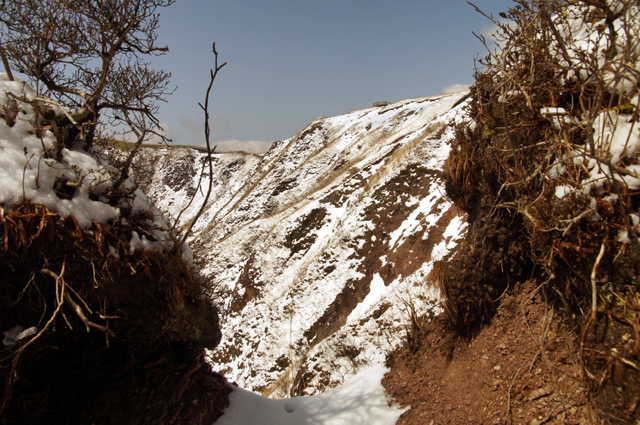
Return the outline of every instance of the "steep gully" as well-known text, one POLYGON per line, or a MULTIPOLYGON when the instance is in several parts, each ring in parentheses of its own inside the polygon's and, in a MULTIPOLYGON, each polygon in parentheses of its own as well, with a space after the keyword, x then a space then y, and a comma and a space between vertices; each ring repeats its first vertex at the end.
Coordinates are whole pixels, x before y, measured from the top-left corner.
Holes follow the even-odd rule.
MULTIPOLYGON (((433 262, 454 255, 457 242, 465 235, 465 216, 445 198, 440 172, 455 125, 464 118, 464 93, 437 97, 405 100, 392 105, 355 111, 338 117, 316 119, 296 137, 274 144, 266 154, 223 153, 214 155, 214 193, 190 243, 208 281, 212 300, 221 308, 223 342, 209 355, 214 368, 240 386, 274 397, 315 394, 336 386, 369 365, 383 362, 387 354, 401 345, 413 317, 438 309, 438 291, 423 284, 433 262)), ((145 151, 141 159, 153 165, 153 172, 138 178, 143 188, 169 216, 176 217, 195 193, 193 205, 181 215, 181 226, 192 218, 203 195, 197 185, 205 157, 202 152, 181 148, 145 151)))

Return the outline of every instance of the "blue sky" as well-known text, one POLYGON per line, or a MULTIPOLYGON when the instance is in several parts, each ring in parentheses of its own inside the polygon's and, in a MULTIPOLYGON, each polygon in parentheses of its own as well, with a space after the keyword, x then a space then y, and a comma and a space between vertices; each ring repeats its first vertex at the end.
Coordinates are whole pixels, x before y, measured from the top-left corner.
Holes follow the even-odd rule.
MULTIPOLYGON (((440 94, 446 86, 473 83, 474 58, 485 49, 472 33, 488 32, 492 24, 463 0, 219 0, 213 1, 178 0, 174 5, 161 11, 158 45, 169 45, 168 55, 152 59, 152 66, 172 73, 171 83, 178 88, 160 108, 159 118, 176 144, 204 144, 203 128, 204 118, 197 102, 203 102, 214 58, 210 45, 215 41, 221 63, 228 62, 218 75, 212 91, 210 110, 212 132, 211 139, 222 150, 264 151, 270 142, 292 137, 316 117, 340 115, 349 111, 369 107, 375 101, 393 101, 440 94)), ((475 4, 486 12, 498 13, 513 5, 511 0, 476 0, 475 4)))

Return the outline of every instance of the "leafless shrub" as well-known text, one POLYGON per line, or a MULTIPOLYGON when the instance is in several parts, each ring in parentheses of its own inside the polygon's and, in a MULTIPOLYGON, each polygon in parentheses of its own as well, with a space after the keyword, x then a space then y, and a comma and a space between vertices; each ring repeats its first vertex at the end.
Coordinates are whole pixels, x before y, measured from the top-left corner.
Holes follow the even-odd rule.
MULTIPOLYGON (((159 123, 156 117, 158 106, 170 92, 167 84, 171 73, 150 69, 143 57, 164 54, 169 49, 156 45, 156 31, 159 25, 158 9, 171 5, 174 0, 110 0, 98 1, 19 0, 3 1, 0 10, 0 29, 3 35, 2 50, 13 68, 31 78, 41 94, 68 108, 70 112, 56 118, 59 138, 64 145, 69 147, 78 142, 88 151, 105 124, 125 129, 119 132, 122 139, 132 134, 139 142, 141 137, 146 140, 156 133, 159 123)), ((126 164, 122 174, 127 175, 126 164)))
MULTIPOLYGON (((499 21, 486 14, 497 26, 496 38, 499 46, 480 61, 470 111, 473 121, 458 131, 453 151, 445 167, 449 195, 479 221, 470 227, 481 235, 482 221, 496 220, 506 227, 522 222, 522 230, 512 236, 511 247, 498 247, 509 261, 525 261, 524 253, 542 273, 547 295, 556 299, 567 312, 582 318, 582 374, 593 390, 610 401, 600 405, 616 404, 610 399, 621 396, 620 404, 628 404, 640 387, 637 363, 638 349, 628 347, 620 337, 626 332, 640 338, 639 328, 630 318, 640 316, 637 294, 640 290, 639 226, 640 214, 640 131, 638 123, 640 44, 640 9, 634 0, 540 0, 515 0, 516 6, 500 16, 507 21, 499 21), (625 391, 610 390, 614 382, 625 382, 625 391)), ((472 263, 465 263, 470 275, 485 282, 491 279, 472 263)), ((468 259, 478 247, 470 244, 468 259)), ((630 411, 619 410, 616 414, 628 415, 630 411)))

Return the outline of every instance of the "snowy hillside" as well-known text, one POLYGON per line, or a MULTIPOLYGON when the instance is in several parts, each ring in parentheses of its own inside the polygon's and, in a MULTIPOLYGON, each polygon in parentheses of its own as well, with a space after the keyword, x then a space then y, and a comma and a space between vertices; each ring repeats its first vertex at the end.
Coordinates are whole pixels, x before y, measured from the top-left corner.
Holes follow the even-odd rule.
MULTIPOLYGON (((466 228, 465 218, 445 197, 439 173, 448 153, 455 123, 463 119, 464 93, 408 100, 382 107, 370 108, 331 118, 317 118, 296 137, 277 143, 263 156, 238 153, 214 155, 214 190, 206 211, 196 226, 191 245, 209 280, 213 301, 221 306, 223 341, 210 355, 214 368, 242 387, 274 397, 314 394, 332 388, 370 365, 384 362, 385 354, 399 345, 412 318, 437 305, 438 293, 421 285, 433 262, 448 257, 466 228)), ((158 207, 175 218, 195 193, 195 200, 179 219, 183 226, 194 216, 206 192, 207 175, 199 189, 199 175, 206 156, 200 151, 185 149, 146 150, 142 159, 155 166, 155 172, 139 177, 144 191, 154 198, 158 207)))

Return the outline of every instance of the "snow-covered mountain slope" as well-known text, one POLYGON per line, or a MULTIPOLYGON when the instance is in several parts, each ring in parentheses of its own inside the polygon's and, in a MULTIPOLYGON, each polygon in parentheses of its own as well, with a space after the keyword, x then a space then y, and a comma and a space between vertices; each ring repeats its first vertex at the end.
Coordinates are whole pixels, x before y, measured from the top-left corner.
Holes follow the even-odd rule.
MULTIPOLYGON (((223 341, 210 357, 215 368, 240 386, 274 397, 314 394, 334 387, 369 365, 384 362, 386 353, 399 345, 412 318, 438 306, 438 291, 423 284, 433 262, 448 257, 467 227, 463 214, 446 199, 440 172, 447 155, 455 124, 464 117, 465 93, 407 100, 387 106, 360 110, 332 118, 317 118, 297 136, 275 144, 263 156, 237 153, 214 155, 213 193, 206 210, 195 227, 191 245, 209 281, 213 301, 221 306, 223 341)), ((207 174, 198 188, 199 175, 206 156, 200 151, 185 149, 146 150, 142 157, 155 171, 139 177, 143 188, 164 211, 175 218, 195 193, 195 200, 180 217, 182 227, 194 216, 206 193, 207 174)))

